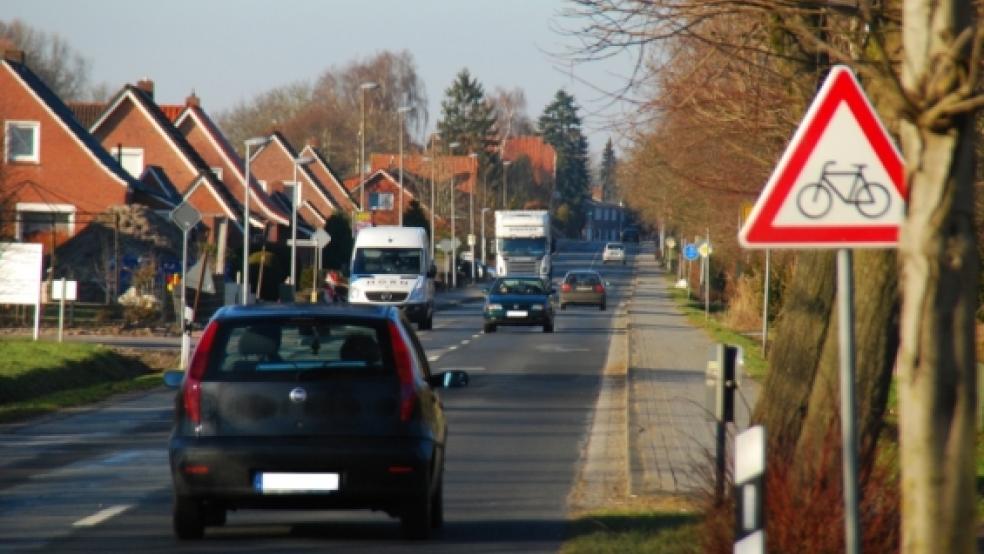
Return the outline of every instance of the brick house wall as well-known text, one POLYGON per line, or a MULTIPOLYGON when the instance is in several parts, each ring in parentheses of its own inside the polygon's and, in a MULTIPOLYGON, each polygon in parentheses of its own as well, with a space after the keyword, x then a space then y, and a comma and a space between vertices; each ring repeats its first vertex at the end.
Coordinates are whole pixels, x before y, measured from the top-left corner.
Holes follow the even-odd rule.
MULTIPOLYGON (((56 244, 84 229, 94 214, 106 211, 110 207, 127 203, 131 188, 120 167, 107 167, 105 152, 94 152, 92 148, 99 149, 98 143, 89 138, 92 149, 83 142, 85 131, 63 103, 47 89, 38 90, 27 67, 18 62, 4 59, 0 64, 0 117, 4 141, 3 160, 0 164, 0 197, 5 199, 0 217, 3 221, 3 233, 25 239, 24 226, 30 226, 29 222, 18 223, 10 210, 20 210, 22 215, 29 210, 53 210, 69 215, 57 217, 66 222, 57 225, 56 244), (37 124, 38 148, 38 161, 7 161, 8 122, 31 122, 37 124)), ((39 241, 48 249, 52 238, 49 233, 39 241)))

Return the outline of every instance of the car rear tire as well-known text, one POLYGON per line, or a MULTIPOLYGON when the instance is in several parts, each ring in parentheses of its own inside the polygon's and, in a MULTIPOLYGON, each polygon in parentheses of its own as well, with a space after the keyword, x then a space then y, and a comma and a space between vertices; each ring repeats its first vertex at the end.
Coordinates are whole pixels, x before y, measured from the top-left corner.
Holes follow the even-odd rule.
POLYGON ((567 306, 567 304, 565 303, 561 303, 560 305, 560 309, 562 310, 566 310, 567 306))
POLYGON ((554 331, 554 327, 552 321, 551 323, 545 324, 544 324, 543 328, 543 332, 546 333, 553 333, 554 331))
POLYGON ((418 324, 418 330, 431 330, 433 326, 433 314, 429 314, 426 318, 419 321, 418 324))
POLYGON ((603 302, 599 305, 599 310, 601 311, 605 311, 606 309, 606 304, 607 303, 603 302))
POLYGON ((173 513, 173 529, 178 539, 183 540, 195 540, 202 539, 204 535, 205 521, 205 514, 201 502, 187 497, 177 497, 174 502, 173 513))
POLYGON ((405 538, 415 540, 425 540, 429 538, 434 521, 433 500, 433 496, 429 493, 425 493, 404 507, 401 517, 401 524, 402 532, 405 538))
POLYGON ((496 332, 496 325, 492 324, 485 324, 483 328, 485 333, 492 333, 496 332))
POLYGON ((443 483, 439 483, 432 500, 432 510, 431 529, 438 529, 442 528, 444 523, 443 504, 443 483))

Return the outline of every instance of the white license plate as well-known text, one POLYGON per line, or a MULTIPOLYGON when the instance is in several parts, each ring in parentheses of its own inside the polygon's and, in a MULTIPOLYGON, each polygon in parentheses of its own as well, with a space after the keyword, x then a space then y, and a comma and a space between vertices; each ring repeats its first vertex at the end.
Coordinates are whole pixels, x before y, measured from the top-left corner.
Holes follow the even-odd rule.
POLYGON ((510 310, 506 312, 506 316, 509 317, 520 318, 528 316, 528 312, 523 310, 510 310))
POLYGON ((294 473, 260 472, 254 478, 254 490, 267 494, 290 493, 315 493, 330 492, 339 490, 339 473, 294 473))

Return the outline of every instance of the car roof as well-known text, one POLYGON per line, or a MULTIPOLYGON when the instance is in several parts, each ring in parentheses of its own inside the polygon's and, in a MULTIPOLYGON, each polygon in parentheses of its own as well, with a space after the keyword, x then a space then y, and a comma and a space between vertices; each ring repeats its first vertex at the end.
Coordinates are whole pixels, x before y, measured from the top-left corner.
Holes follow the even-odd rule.
POLYGON ((292 303, 261 303, 263 304, 225 306, 216 312, 213 318, 218 320, 248 318, 319 317, 351 317, 377 319, 381 320, 393 318, 394 307, 388 306, 362 305, 339 305, 292 303))

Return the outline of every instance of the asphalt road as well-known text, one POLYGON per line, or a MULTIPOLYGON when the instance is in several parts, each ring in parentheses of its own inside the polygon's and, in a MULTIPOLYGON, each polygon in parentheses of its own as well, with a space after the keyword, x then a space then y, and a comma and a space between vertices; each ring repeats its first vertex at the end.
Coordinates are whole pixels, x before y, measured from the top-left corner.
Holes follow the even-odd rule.
MULTIPOLYGON (((543 334, 540 328, 500 328, 496 334, 482 334, 479 302, 445 309, 436 315, 434 329, 420 334, 434 370, 467 369, 472 375, 471 386, 442 392, 450 428, 445 481, 445 527, 434 540, 418 543, 402 540, 397 520, 369 512, 301 512, 245 511, 231 513, 223 528, 209 528, 203 541, 179 544, 170 529, 171 492, 166 449, 174 394, 166 389, 114 400, 101 406, 61 414, 24 425, 0 428, 0 551, 91 552, 300 552, 329 550, 333 552, 555 552, 565 536, 568 495, 573 485, 610 340, 611 313, 585 307, 558 311, 555 334, 543 334)), ((554 276, 574 267, 600 266, 600 244, 574 244, 559 254, 554 276)), ((631 265, 600 268, 612 285, 609 306, 615 306, 631 274, 631 265)))

